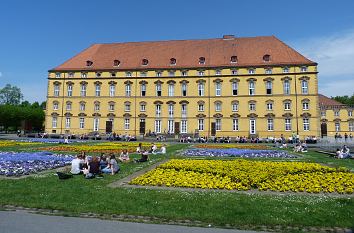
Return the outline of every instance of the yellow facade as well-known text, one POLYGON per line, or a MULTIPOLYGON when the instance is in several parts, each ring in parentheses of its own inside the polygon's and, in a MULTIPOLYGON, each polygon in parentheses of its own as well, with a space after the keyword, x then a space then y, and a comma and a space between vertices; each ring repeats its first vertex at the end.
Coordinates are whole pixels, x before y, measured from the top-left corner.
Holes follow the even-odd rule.
POLYGON ((332 106, 321 106, 321 134, 323 136, 333 137, 337 134, 344 136, 345 134, 350 135, 354 135, 354 122, 353 111, 354 113, 353 107, 344 105, 334 105, 332 106))
POLYGON ((102 133, 106 132, 106 121, 113 121, 112 131, 121 134, 139 135, 144 132, 192 134, 197 133, 201 136, 243 136, 278 137, 282 134, 286 136, 296 132, 302 137, 309 136, 319 136, 320 128, 319 115, 317 69, 316 65, 308 66, 300 66, 244 67, 218 67, 198 69, 189 68, 183 69, 157 70, 111 70, 77 71, 73 70, 61 71, 50 71, 48 78, 48 93, 46 119, 46 132, 51 133, 63 133, 80 134, 98 131, 102 133), (142 96, 141 88, 144 82, 146 86, 146 96, 142 96), (250 84, 254 82, 254 95, 250 95, 250 84), (82 84, 86 84, 86 95, 82 96, 82 84), (285 93, 285 82, 289 82, 289 93, 285 93), (184 97, 182 88, 185 83, 187 89, 184 97), (156 92, 161 85, 161 96, 156 92), (85 101, 85 110, 79 105, 85 101), (143 125, 140 121, 145 121, 145 130, 142 129, 143 125), (232 89, 237 85, 237 95, 232 89), (130 88, 130 97, 127 93, 128 84, 130 88), (96 92, 97 84, 99 88, 99 96, 96 92), (185 111, 182 117, 182 109, 185 105, 185 111), (271 93, 267 93, 267 84, 271 93), (170 111, 173 105, 173 116, 170 111), (307 88, 302 88, 307 82, 307 88), (145 104, 145 110, 140 106, 145 104), (250 73, 251 68, 256 72, 250 73), (253 122, 256 126, 251 129, 253 122), (291 103, 285 108, 287 102, 291 103), (204 105, 202 110, 199 105, 204 105), (174 92, 172 97, 172 85, 174 92))

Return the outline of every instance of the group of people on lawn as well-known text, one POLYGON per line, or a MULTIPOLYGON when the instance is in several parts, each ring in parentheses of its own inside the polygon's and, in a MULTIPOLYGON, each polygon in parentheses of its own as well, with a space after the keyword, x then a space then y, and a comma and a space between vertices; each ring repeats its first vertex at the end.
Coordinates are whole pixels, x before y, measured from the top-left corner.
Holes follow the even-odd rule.
POLYGON ((352 156, 350 154, 350 150, 345 144, 342 148, 342 149, 337 148, 335 157, 341 159, 352 158, 352 156))
MULTIPOLYGON (((73 159, 71 163, 71 174, 76 175, 82 174, 88 179, 96 177, 102 177, 102 174, 109 174, 113 175, 120 171, 119 163, 126 163, 130 161, 129 153, 127 149, 123 149, 117 160, 114 153, 109 153, 108 157, 103 153, 99 156, 87 156, 85 152, 82 152, 73 159)), ((143 162, 147 162, 150 154, 166 154, 166 145, 164 144, 159 151, 157 147, 153 142, 149 150, 142 147, 141 142, 135 151, 142 156, 140 159, 134 159, 133 161, 136 163, 143 162)))

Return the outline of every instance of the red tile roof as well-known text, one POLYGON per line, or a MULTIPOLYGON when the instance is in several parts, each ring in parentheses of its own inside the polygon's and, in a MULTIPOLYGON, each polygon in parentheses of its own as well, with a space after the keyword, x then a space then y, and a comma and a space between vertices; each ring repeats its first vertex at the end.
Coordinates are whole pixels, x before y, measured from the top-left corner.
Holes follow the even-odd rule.
POLYGON ((344 104, 343 104, 335 100, 321 94, 318 94, 319 98, 319 105, 327 106, 340 105, 346 105, 344 104))
POLYGON ((274 36, 267 36, 240 38, 230 36, 219 39, 191 40, 179 40, 148 42, 111 43, 107 44, 95 44, 53 69, 54 71, 75 70, 91 70, 120 69, 124 70, 135 69, 161 69, 205 67, 218 67, 223 66, 227 67, 248 66, 281 65, 316 65, 316 63, 306 58, 274 36), (267 54, 271 56, 269 62, 263 62, 263 56, 267 54), (231 56, 237 56, 237 63, 230 63, 231 56), (114 60, 120 60, 120 67, 113 67, 114 60), (199 57, 205 57, 205 65, 199 64, 199 57), (147 66, 142 66, 142 59, 148 59, 149 62, 147 66), (176 58, 176 65, 170 65, 170 58, 176 58), (90 67, 85 66, 87 61, 92 61, 93 65, 90 67))

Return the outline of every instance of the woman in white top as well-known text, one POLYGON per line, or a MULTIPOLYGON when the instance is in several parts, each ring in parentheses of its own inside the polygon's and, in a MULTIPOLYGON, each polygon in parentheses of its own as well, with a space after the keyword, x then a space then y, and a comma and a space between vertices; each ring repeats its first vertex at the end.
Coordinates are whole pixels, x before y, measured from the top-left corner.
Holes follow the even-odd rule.
POLYGON ((121 162, 129 162, 130 158, 129 159, 129 154, 127 150, 128 149, 124 149, 121 153, 119 159, 121 162))

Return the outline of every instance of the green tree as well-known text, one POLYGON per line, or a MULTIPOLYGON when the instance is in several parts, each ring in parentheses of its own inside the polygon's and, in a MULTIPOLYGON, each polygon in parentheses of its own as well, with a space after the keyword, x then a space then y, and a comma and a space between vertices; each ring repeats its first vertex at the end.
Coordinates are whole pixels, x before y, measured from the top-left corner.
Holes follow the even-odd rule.
POLYGON ((348 95, 342 96, 337 96, 331 98, 343 104, 350 105, 354 105, 354 93, 350 98, 348 95))
POLYGON ((12 86, 9 84, 7 84, 4 88, 0 89, 0 104, 19 105, 22 99, 23 99, 23 95, 21 92, 20 88, 16 87, 17 86, 12 86))

